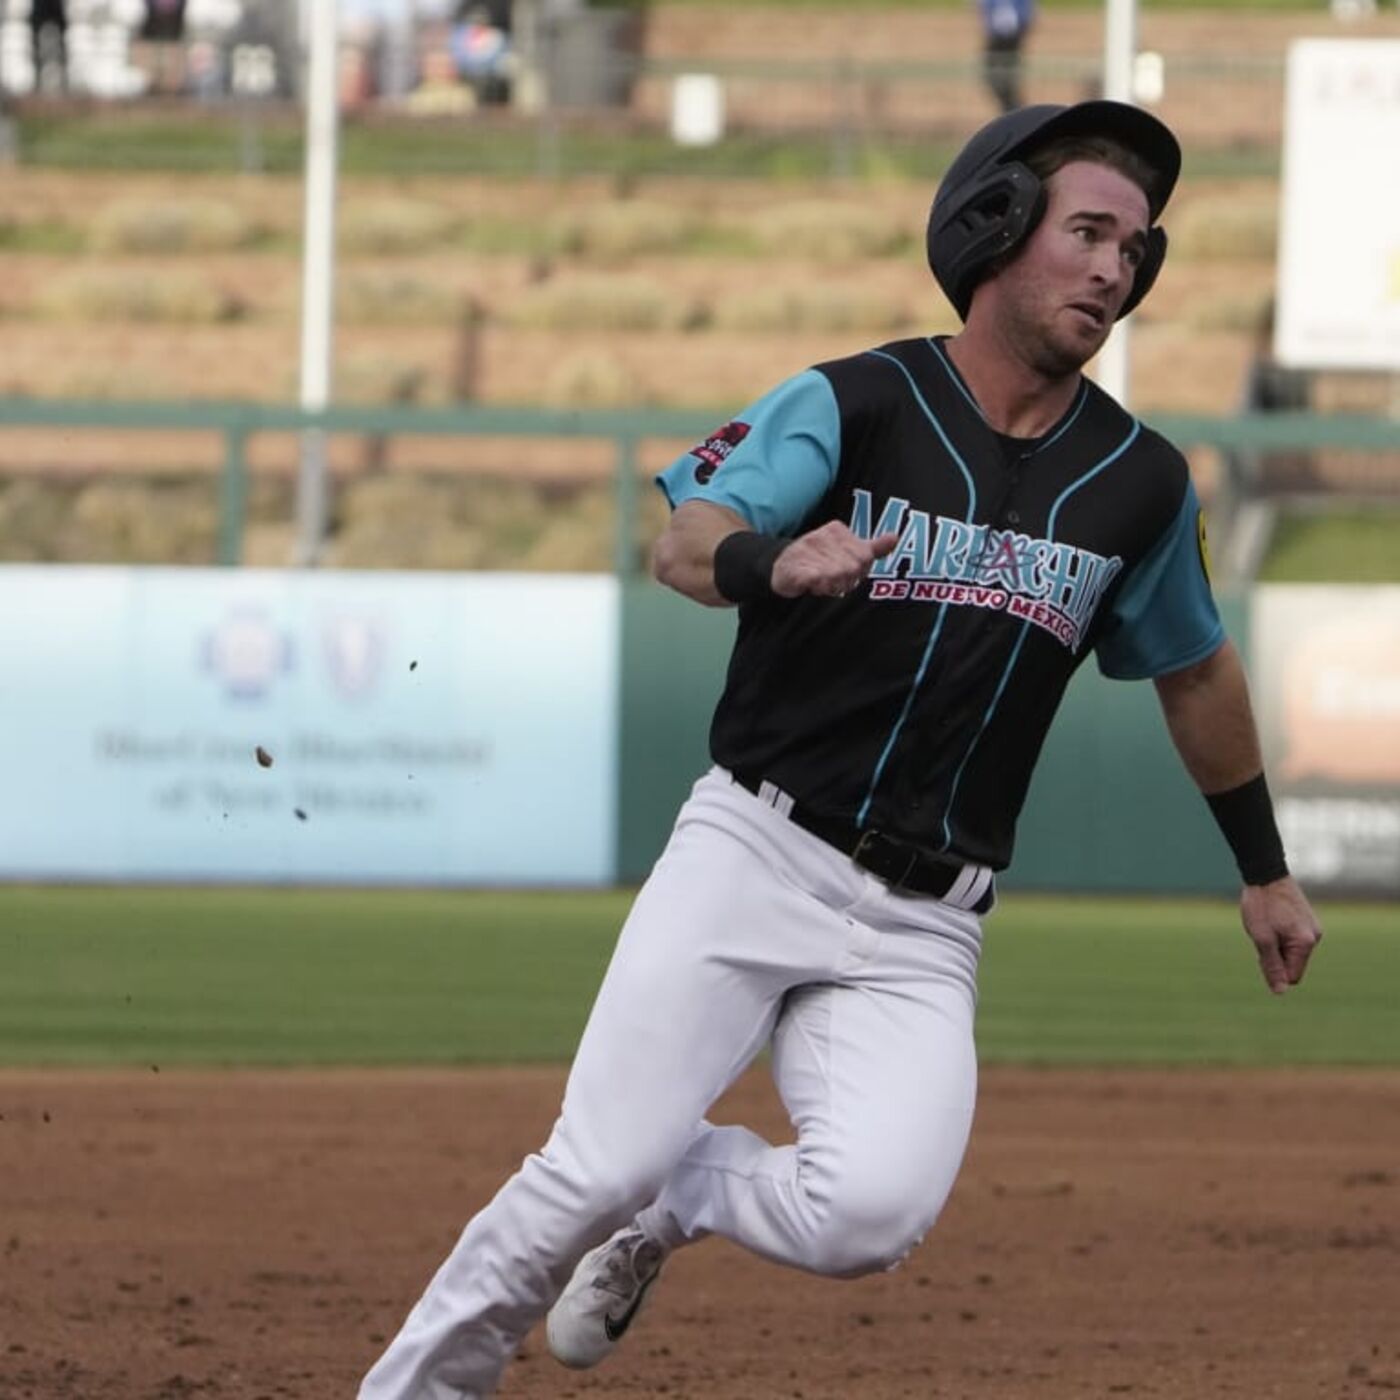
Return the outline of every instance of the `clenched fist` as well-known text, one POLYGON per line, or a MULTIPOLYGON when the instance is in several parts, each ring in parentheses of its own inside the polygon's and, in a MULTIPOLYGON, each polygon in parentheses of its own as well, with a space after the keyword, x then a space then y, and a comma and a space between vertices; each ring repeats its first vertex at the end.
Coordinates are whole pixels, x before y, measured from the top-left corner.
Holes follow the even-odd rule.
POLYGON ((900 538, 897 533, 885 533, 868 540, 856 535, 842 522, 831 521, 795 539, 778 556, 772 568, 771 583, 774 594, 788 599, 804 595, 844 596, 861 584, 876 560, 893 552, 900 538))

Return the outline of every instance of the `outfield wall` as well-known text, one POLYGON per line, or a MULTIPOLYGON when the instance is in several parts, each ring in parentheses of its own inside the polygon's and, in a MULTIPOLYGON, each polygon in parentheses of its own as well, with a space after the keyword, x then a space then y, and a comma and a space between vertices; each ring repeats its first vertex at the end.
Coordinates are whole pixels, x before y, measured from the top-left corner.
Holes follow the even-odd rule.
POLYGON ((11 879, 277 881, 330 883, 605 884, 614 879, 618 585, 611 576, 15 567, 0 568, 0 704, 0 875, 11 879), (254 757, 259 745, 273 759, 265 768, 254 757))
MULTIPOLYGON (((707 726, 733 635, 733 612, 700 608, 645 580, 601 575, 434 574, 0 566, 0 705, 0 879, 596 886, 644 878, 707 754, 707 726)), ((1226 625, 1251 661, 1260 718, 1291 859, 1315 885, 1377 895, 1400 893, 1400 589, 1257 589, 1252 628, 1244 602, 1225 602, 1226 625)), ((1009 888, 1225 893, 1234 888, 1233 868, 1206 810, 1171 749, 1151 685, 1105 681, 1089 662, 1072 684, 1030 791, 1009 888)))

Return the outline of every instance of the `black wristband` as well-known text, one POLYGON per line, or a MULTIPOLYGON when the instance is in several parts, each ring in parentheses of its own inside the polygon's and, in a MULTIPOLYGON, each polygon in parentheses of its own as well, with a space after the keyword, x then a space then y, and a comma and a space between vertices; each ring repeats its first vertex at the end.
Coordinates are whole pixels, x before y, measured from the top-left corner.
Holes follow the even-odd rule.
POLYGON ((741 530, 726 536, 715 549, 713 560, 713 574, 716 590, 730 602, 743 603, 773 596, 771 578, 774 561, 790 541, 784 539, 741 530))
POLYGON ((1265 776, 1262 771, 1258 776, 1236 787, 1220 793, 1206 795, 1206 801, 1234 855, 1242 879, 1248 885, 1262 885, 1284 877, 1289 873, 1282 842, 1276 823, 1265 776))

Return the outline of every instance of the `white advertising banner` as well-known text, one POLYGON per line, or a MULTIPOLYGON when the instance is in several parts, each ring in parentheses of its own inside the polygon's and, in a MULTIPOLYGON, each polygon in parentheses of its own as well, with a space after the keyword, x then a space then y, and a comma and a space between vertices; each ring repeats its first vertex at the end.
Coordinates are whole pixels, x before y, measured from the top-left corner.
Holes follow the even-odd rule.
POLYGON ((1303 368, 1400 369, 1400 39, 1306 39, 1293 42, 1288 57, 1275 353, 1282 363, 1303 368))
POLYGON ((1400 587, 1271 585, 1254 590, 1251 641, 1255 699, 1271 786, 1290 863, 1296 874, 1310 883, 1357 893, 1400 895, 1400 587))
POLYGON ((469 575, 6 566, 0 573, 0 875, 12 879, 274 881, 351 883, 548 884, 606 883, 614 879, 618 589, 611 576, 469 575))

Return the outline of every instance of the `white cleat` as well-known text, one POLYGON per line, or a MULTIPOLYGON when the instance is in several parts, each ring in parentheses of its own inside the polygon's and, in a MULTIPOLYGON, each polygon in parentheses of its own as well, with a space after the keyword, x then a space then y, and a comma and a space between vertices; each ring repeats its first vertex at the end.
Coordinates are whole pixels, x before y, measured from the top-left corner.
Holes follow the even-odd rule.
POLYGON ((667 1252, 631 1224, 582 1257, 569 1283, 548 1314, 546 1326, 548 1345, 553 1356, 563 1365, 577 1369, 592 1368, 608 1356, 634 1321, 660 1271, 667 1252))

